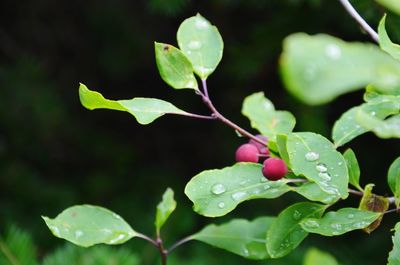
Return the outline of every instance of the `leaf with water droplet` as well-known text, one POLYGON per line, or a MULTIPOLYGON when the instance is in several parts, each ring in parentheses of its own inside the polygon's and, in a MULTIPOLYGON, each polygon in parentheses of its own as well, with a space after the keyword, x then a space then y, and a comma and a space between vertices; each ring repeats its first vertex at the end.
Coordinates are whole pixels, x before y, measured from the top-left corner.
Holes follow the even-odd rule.
POLYGON ((339 235, 355 230, 364 228, 368 226, 381 216, 381 214, 374 212, 361 210, 354 208, 343 208, 334 213, 333 211, 326 213, 321 219, 315 218, 309 218, 303 219, 300 223, 303 229, 310 233, 314 233, 326 236, 335 236, 339 235), (348 218, 350 214, 353 218, 348 218), (314 225, 310 225, 311 222, 314 225))
POLYGON ((307 182, 309 183, 304 183, 299 186, 294 188, 294 191, 308 199, 312 201, 316 201, 321 202, 325 204, 331 204, 337 201, 337 196, 333 195, 331 195, 322 190, 320 186, 318 184, 311 182, 307 182))
POLYGON ((159 99, 151 98, 135 98, 128 100, 110 100, 105 98, 98 92, 89 90, 84 84, 80 84, 79 91, 80 100, 82 105, 86 108, 90 110, 99 109, 108 109, 128 112, 133 115, 140 124, 144 125, 148 124, 152 122, 156 119, 166 114, 188 115, 188 113, 184 111, 179 109, 170 103, 159 99))
POLYGON ((185 188, 185 193, 194 204, 194 210, 198 213, 202 215, 211 217, 222 216, 228 213, 237 207, 237 205, 247 200, 258 199, 268 199, 277 198, 292 189, 286 184, 286 180, 274 181, 259 181, 263 177, 261 169, 262 165, 254 163, 238 163, 233 166, 221 169, 207 170, 200 173, 191 179, 185 188), (226 205, 223 207, 219 207, 221 200, 226 205), (266 189, 266 185, 270 186, 266 189))
POLYGON ((275 139, 276 135, 280 133, 284 134, 288 133, 292 131, 295 125, 296 121, 294 117, 290 112, 286 111, 277 111, 271 101, 265 97, 263 92, 259 92, 251 95, 245 98, 243 102, 242 110, 242 114, 248 118, 249 118, 252 127, 258 130, 261 134, 266 136, 273 140, 275 139))
POLYGON ((342 154, 338 152, 330 141, 322 136, 314 133, 306 132, 301 133, 292 133, 287 136, 287 146, 292 172, 298 176, 303 176, 312 182, 315 182, 324 192, 335 196, 337 201, 340 197, 344 199, 348 196, 348 173, 346 164, 342 154), (318 170, 317 166, 322 164, 328 169, 325 173, 318 170))
POLYGON ((88 247, 97 244, 111 244, 109 245, 121 244, 138 235, 120 216, 107 209, 98 206, 86 205, 77 205, 66 209, 54 219, 46 217, 42 217, 53 234, 57 237, 62 238, 75 244, 84 247, 88 247))
POLYGON ((165 82, 172 87, 176 89, 183 89, 188 88, 198 90, 198 85, 196 79, 193 72, 193 68, 190 61, 186 57, 180 50, 173 46, 168 44, 160 43, 155 42, 155 49, 156 61, 157 65, 160 75, 165 82))
POLYGON ((307 202, 301 202, 290 206, 281 212, 272 224, 267 233, 267 243, 266 245, 268 252, 272 258, 279 258, 285 256, 298 246, 306 237, 309 234, 304 230, 303 230, 299 223, 305 218, 314 217, 321 217, 326 208, 325 205, 307 202), (294 218, 295 215, 299 218, 294 218))
POLYGON ((216 68, 222 58, 223 50, 223 41, 218 29, 207 20, 199 14, 198 14, 183 21, 180 26, 177 33, 177 40, 180 48, 192 64, 194 71, 201 79, 205 80, 216 68))
POLYGON ((170 215, 175 209, 177 204, 175 200, 174 199, 174 193, 172 189, 168 188, 167 189, 163 195, 162 200, 158 205, 157 207, 155 224, 156 228, 157 234, 159 234, 161 228, 168 219, 170 215))
POLYGON ((400 222, 397 222, 394 228, 395 232, 394 236, 392 236, 393 245, 393 249, 390 251, 388 259, 388 265, 400 265, 400 222))
POLYGON ((360 175, 360 170, 357 159, 353 150, 349 148, 349 149, 346 150, 343 155, 345 159, 347 165, 349 176, 349 182, 354 186, 360 190, 362 191, 362 189, 359 183, 360 175))
POLYGON ((366 211, 371 211, 376 212, 381 214, 372 224, 366 227, 365 227, 364 231, 368 233, 370 233, 376 229, 380 224, 383 217, 382 213, 383 213, 388 210, 389 206, 389 200, 385 197, 373 194, 372 192, 374 185, 375 184, 368 184, 364 189, 364 193, 362 198, 360 202, 359 209, 366 211))
POLYGON ((382 50, 386 51, 389 54, 394 58, 398 60, 400 60, 400 45, 393 43, 390 39, 387 33, 385 26, 386 18, 386 13, 381 20, 378 27, 379 40, 379 44, 382 50))
POLYGON ((397 207, 399 207, 400 201, 400 157, 398 157, 398 158, 394 160, 392 164, 390 166, 387 174, 387 178, 389 186, 395 197, 397 207))
POLYGON ((311 248, 309 249, 308 249, 305 255, 303 265, 339 265, 335 258, 326 252, 324 252, 315 248, 311 248))
POLYGON ((250 221, 243 219, 235 219, 223 224, 219 225, 212 224, 207 226, 199 232, 192 236, 193 240, 198 240, 208 244, 228 251, 249 259, 260 260, 270 258, 265 247, 266 241, 265 235, 275 218, 273 217, 260 217, 252 221, 250 221))

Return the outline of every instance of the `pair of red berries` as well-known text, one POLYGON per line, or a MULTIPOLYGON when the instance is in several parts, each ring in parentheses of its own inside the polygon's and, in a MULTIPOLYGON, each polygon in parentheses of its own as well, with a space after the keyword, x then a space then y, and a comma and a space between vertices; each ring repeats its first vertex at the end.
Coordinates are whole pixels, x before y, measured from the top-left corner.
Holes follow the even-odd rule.
MULTIPOLYGON (((266 158, 263 163, 262 172, 265 177, 270 180, 275 181, 280 179, 284 177, 288 171, 287 167, 285 163, 282 159, 269 157, 269 150, 266 145, 264 145, 252 139, 248 143, 241 145, 236 151, 236 162, 249 162, 258 163, 260 158, 266 158)), ((269 139, 265 136, 261 135, 257 135, 256 137, 261 140, 267 143, 269 139)))

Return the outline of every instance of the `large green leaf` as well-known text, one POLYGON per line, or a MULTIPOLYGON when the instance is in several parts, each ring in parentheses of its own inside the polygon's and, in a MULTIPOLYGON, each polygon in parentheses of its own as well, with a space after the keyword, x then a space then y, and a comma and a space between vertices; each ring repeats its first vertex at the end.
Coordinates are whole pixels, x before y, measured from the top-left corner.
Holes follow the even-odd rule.
POLYGON ((375 46, 370 44, 356 43, 347 43, 341 40, 328 35, 323 34, 312 36, 302 33, 297 33, 286 38, 284 42, 284 49, 281 60, 281 68, 284 82, 291 93, 306 103, 311 104, 320 104, 328 102, 342 94, 362 88, 370 84, 374 84, 382 90, 389 91, 400 87, 400 63, 395 60, 375 46))
POLYGON ((82 105, 86 108, 90 110, 99 109, 108 109, 128 112, 133 115, 140 124, 145 125, 150 123, 157 119, 165 114, 169 114, 188 115, 188 113, 184 111, 179 109, 170 103, 159 99, 151 98, 135 98, 128 100, 112 100, 106 99, 98 92, 89 90, 84 84, 80 84, 79 91, 80 100, 82 105))
POLYGON ((291 168, 294 174, 298 176, 303 176, 309 180, 316 183, 326 193, 330 195, 335 196, 337 201, 340 198, 346 199, 348 195, 348 184, 349 180, 347 166, 342 154, 337 151, 331 142, 322 136, 314 133, 306 132, 302 132, 300 133, 292 133, 287 136, 287 148, 290 160, 291 168))
POLYGON ((233 166, 221 169, 207 170, 200 173, 191 179, 185 188, 185 193, 194 204, 194 210, 199 214, 210 217, 222 216, 228 213, 234 209, 242 202, 247 200, 265 198, 267 199, 276 198, 292 189, 286 184, 286 180, 273 181, 269 181, 263 176, 261 171, 262 167, 260 164, 250 163, 238 163, 233 166))
POLYGON ((214 26, 207 20, 199 14, 189 18, 182 22, 177 33, 177 40, 180 48, 193 65, 194 71, 201 79, 205 80, 216 68, 222 58, 223 50, 223 41, 216 27, 214 26))
POLYGON ((170 215, 175 209, 177 204, 175 200, 174 199, 174 193, 172 189, 168 188, 163 195, 162 201, 158 204, 156 214, 156 216, 155 224, 158 235, 161 228, 168 219, 170 215))
POLYGON ((388 261, 388 265, 400 265, 400 222, 396 224, 394 229, 395 231, 395 233, 393 237, 392 238, 393 244, 393 248, 391 252, 389 254, 388 261))
POLYGON ((400 14, 400 2, 397 0, 375 0, 379 3, 387 8, 393 12, 398 14, 399 16, 400 14))
POLYGON ((242 110, 242 114, 249 118, 252 127, 256 129, 263 135, 267 136, 272 139, 278 134, 280 133, 284 134, 292 131, 295 125, 296 121, 294 117, 290 112, 284 111, 276 111, 272 102, 265 97, 263 92, 258 92, 246 97, 243 103, 242 110))
POLYGON ((379 24, 378 30, 379 38, 379 44, 382 50, 386 51, 389 54, 394 58, 398 60, 400 60, 400 45, 393 43, 390 39, 387 33, 385 26, 386 18, 386 14, 381 20, 379 24))
POLYGON ((275 218, 269 217, 260 217, 252 221, 250 221, 243 219, 235 219, 220 225, 210 224, 199 232, 193 235, 193 239, 198 240, 216 247, 224 249, 249 259, 264 259, 269 258, 269 256, 265 246, 267 244, 265 236, 272 223, 275 218))
POLYGON ((352 149, 347 149, 343 155, 346 161, 347 166, 349 175, 349 182, 354 186, 360 190, 362 190, 362 189, 359 183, 360 175, 360 170, 358 162, 356 157, 355 154, 352 149))
POLYGON ((335 258, 328 253, 326 252, 321 251, 315 248, 308 249, 305 255, 303 265, 339 265, 335 258))
POLYGON ((268 252, 272 258, 279 258, 285 256, 298 246, 305 238, 309 234, 304 230, 303 230, 299 223, 305 218, 316 217, 321 217, 326 208, 325 205, 307 202, 300 202, 302 203, 297 203, 287 208, 281 212, 272 224, 267 233, 267 248, 268 252))
POLYGON ((396 158, 398 159, 395 159, 389 168, 387 176, 389 186, 395 197, 397 207, 400 203, 400 157, 396 158))
POLYGON ((112 245, 121 244, 138 235, 120 216, 107 209, 101 207, 89 205, 77 205, 69 208, 60 213, 54 220, 47 217, 42 217, 51 231, 56 237, 62 238, 82 247, 88 247, 93 245, 102 243, 112 245))
POLYGON ((172 87, 176 89, 182 89, 187 88, 198 89, 197 81, 193 73, 193 68, 190 61, 186 57, 180 50, 171 45, 162 43, 155 42, 155 51, 157 66, 161 76, 164 81, 172 87))
POLYGON ((367 227, 378 218, 382 215, 375 212, 365 211, 354 208, 343 208, 335 212, 329 212, 324 215, 321 219, 315 218, 307 218, 302 220, 300 224, 304 230, 310 233, 314 233, 326 236, 335 236, 339 235, 355 230, 359 229, 363 229, 367 227))
POLYGON ((327 204, 331 204, 337 201, 338 197, 335 195, 329 194, 322 190, 320 186, 317 184, 313 182, 306 182, 308 183, 304 183, 299 186, 294 188, 294 191, 308 199, 312 201, 316 201, 321 202, 327 204))

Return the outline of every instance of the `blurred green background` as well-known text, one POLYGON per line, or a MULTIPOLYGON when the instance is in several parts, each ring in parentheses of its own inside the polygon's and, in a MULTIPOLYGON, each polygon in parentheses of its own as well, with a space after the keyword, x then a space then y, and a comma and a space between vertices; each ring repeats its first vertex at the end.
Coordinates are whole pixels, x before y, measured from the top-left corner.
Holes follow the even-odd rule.
MULTIPOLYGON (((180 23, 186 18, 199 12, 218 27, 225 43, 224 57, 216 72, 209 79, 209 89, 216 106, 228 117, 249 129, 248 121, 240 115, 241 102, 246 95, 263 90, 279 109, 287 109, 297 117, 296 131, 309 130, 329 136, 334 121, 351 106, 362 102, 362 91, 346 95, 325 106, 309 107, 296 100, 285 91, 280 80, 278 66, 282 40, 291 33, 302 31, 312 34, 327 33, 349 41, 370 41, 344 11, 338 0, 215 0, 211 1, 179 0, 18 1, 1 0, 0 7, 0 232, 4 232, 7 225, 14 224, 31 233, 38 249, 38 257, 42 258, 64 244, 62 240, 54 238, 41 220, 40 215, 55 216, 65 208, 75 204, 89 203, 107 207, 123 216, 136 230, 153 235, 153 218, 156 205, 167 186, 175 190, 179 207, 163 231, 168 245, 212 222, 219 223, 235 217, 252 218, 261 215, 275 215, 285 207, 303 198, 291 194, 272 201, 261 200, 244 203, 235 211, 224 218, 210 219, 199 216, 191 210, 191 203, 183 194, 184 186, 191 177, 203 170, 228 166, 234 163, 234 151, 243 141, 232 130, 219 123, 172 116, 164 117, 147 126, 140 126, 129 114, 102 110, 91 112, 80 106, 78 95, 78 81, 112 99, 124 99, 138 96, 162 98, 185 110, 206 114, 207 110, 197 96, 190 91, 173 91, 159 77, 154 58, 153 41, 159 41, 176 45, 175 34, 180 23)), ((356 232, 337 238, 308 237, 299 249, 286 258, 278 261, 249 261, 194 241, 178 249, 171 257, 171 264, 219 264, 223 261, 232 264, 300 264, 305 249, 311 245, 333 253, 342 264, 367 265, 385 264, 387 254, 391 248, 391 229, 399 217, 392 215, 385 218, 380 228, 371 235, 356 232)), ((379 140, 370 133, 358 138, 349 145, 355 150, 361 164, 362 184, 376 183, 376 191, 384 195, 389 193, 386 181, 387 168, 399 153, 399 142, 394 140, 379 140)), ((133 240, 126 245, 139 255, 140 264, 157 264, 158 252, 142 240, 133 240)), ((372 26, 376 26, 385 10, 371 0, 352 1, 372 26)), ((393 15, 388 17, 388 29, 393 39, 400 41, 400 20, 393 15)), ((357 206, 358 200, 350 199, 346 204, 357 206)))

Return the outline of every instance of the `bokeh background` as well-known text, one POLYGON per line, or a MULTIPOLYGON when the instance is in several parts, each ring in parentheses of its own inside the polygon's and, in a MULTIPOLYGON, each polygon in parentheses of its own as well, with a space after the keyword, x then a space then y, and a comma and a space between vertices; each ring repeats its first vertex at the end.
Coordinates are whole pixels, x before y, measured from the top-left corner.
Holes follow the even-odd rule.
MULTIPOLYGON (((199 12, 218 27, 225 43, 224 57, 217 70, 209 79, 210 95, 221 112, 244 127, 249 128, 249 122, 239 113, 244 96, 261 90, 273 101, 277 108, 291 111, 297 118, 296 131, 314 131, 329 137, 333 122, 347 109, 362 102, 362 91, 342 96, 330 104, 316 107, 307 106, 293 98, 284 88, 279 76, 278 64, 283 39, 293 32, 327 33, 349 41, 370 41, 337 1, 324 0, 215 0, 211 1, 179 0, 18 1, 0 0, 0 233, 4 233, 7 226, 13 224, 29 232, 37 247, 39 260, 66 243, 62 240, 54 238, 41 220, 40 215, 55 216, 65 208, 75 204, 89 203, 107 207, 123 216, 136 230, 152 235, 155 207, 167 186, 175 190, 178 208, 165 227, 163 233, 168 245, 212 222, 219 223, 236 217, 251 218, 261 215, 275 215, 291 203, 303 199, 295 195, 288 195, 276 200, 263 200, 244 203, 226 217, 215 219, 201 217, 192 211, 190 202, 183 193, 184 186, 191 177, 205 169, 225 167, 234 164, 234 151, 243 141, 232 130, 219 123, 172 116, 166 116, 147 126, 141 126, 127 113, 102 110, 90 112, 80 105, 78 95, 78 83, 82 82, 111 99, 125 99, 138 96, 162 98, 173 103, 180 108, 197 113, 208 113, 199 98, 190 91, 173 91, 159 77, 154 58, 153 41, 176 44, 175 35, 179 24, 186 18, 199 12)), ((276 261, 249 261, 198 242, 191 242, 177 250, 171 257, 171 264, 251 264, 300 264, 305 250, 311 245, 332 253, 342 264, 367 265, 385 264, 387 254, 391 248, 391 229, 400 217, 394 214, 384 218, 381 228, 370 235, 357 232, 334 238, 308 237, 299 249, 284 259, 276 261)), ((381 140, 369 133, 349 144, 358 156, 362 172, 362 184, 375 182, 378 194, 389 194, 386 179, 387 168, 399 153, 399 142, 394 140, 381 140)), ((137 254, 142 265, 158 264, 158 252, 143 241, 133 239, 125 246, 137 254)), ((372 25, 376 26, 385 9, 369 0, 353 1, 356 7, 372 25)), ((399 19, 392 15, 388 19, 388 28, 394 40, 400 41, 399 19)), ((356 198, 340 205, 358 206, 356 198)))

